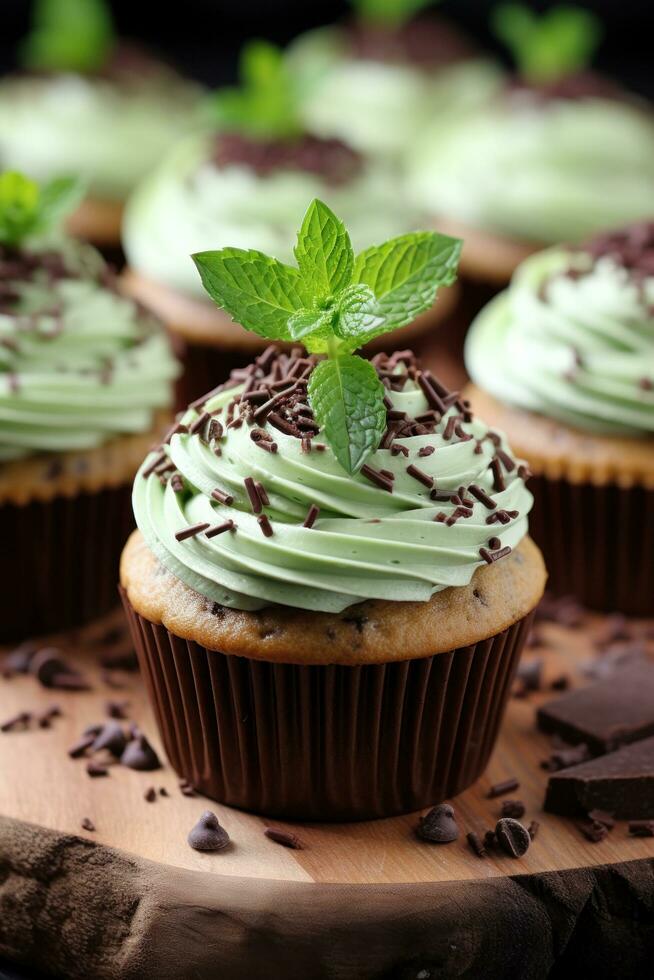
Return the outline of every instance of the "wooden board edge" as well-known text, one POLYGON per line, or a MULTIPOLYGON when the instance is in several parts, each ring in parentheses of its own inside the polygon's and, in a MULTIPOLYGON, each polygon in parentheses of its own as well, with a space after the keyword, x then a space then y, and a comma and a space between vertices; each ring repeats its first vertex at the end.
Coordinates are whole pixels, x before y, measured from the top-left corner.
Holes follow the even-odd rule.
POLYGON ((0 816, 0 956, 51 975, 102 980, 178 980, 220 976, 222 980, 268 980, 272 974, 290 980, 311 977, 339 980, 392 977, 409 980, 423 972, 441 978, 478 976, 481 968, 485 980, 513 976, 532 978, 576 975, 645 977, 654 953, 654 859, 531 875, 434 884, 345 885, 244 879, 166 867, 72 835, 61 834, 0 816))

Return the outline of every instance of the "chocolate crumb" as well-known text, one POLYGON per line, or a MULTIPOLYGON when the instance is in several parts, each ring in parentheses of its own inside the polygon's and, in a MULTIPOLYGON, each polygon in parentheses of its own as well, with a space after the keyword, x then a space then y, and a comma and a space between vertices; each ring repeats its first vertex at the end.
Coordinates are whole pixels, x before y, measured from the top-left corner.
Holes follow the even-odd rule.
POLYGON ((599 843, 606 839, 608 835, 608 829, 604 824, 593 820, 577 821, 577 826, 585 838, 592 843, 599 843))
POLYGON ((166 788, 162 786, 162 787, 159 788, 159 795, 162 797, 169 797, 169 794, 166 788))
POLYGON ((4 733, 9 733, 14 731, 27 729, 32 718, 32 713, 23 711, 12 716, 0 724, 0 731, 4 733))
POLYGON ((155 802, 157 798, 157 794, 155 788, 151 786, 147 788, 144 794, 144 800, 148 802, 155 802))
POLYGON ((300 839, 296 834, 278 828, 266 827, 264 830, 264 835, 271 840, 285 847, 292 849, 303 849, 304 845, 300 839))

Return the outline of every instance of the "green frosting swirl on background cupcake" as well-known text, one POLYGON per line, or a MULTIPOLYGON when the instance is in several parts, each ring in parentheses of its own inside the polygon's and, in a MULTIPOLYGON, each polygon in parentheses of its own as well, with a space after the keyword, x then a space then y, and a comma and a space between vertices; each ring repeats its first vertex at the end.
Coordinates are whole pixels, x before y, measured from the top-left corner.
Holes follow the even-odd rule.
POLYGON ((146 431, 151 427, 156 410, 172 405, 172 383, 179 370, 161 327, 116 291, 104 261, 93 248, 67 240, 51 240, 15 248, 0 245, 0 461, 44 451, 58 452, 94 448, 116 435, 146 431))
POLYGON ((278 400, 273 415, 258 421, 259 400, 249 401, 245 390, 274 384, 273 377, 302 377, 315 366, 315 359, 272 357, 270 350, 241 375, 248 383, 229 386, 186 414, 161 452, 149 456, 136 479, 133 498, 137 523, 151 551, 177 578, 213 601, 233 608, 253 610, 272 603, 334 613, 363 600, 424 601, 439 590, 468 583, 489 552, 515 547, 527 532, 527 514, 533 501, 524 481, 525 472, 510 455, 503 439, 475 419, 455 394, 442 393, 449 407, 438 422, 418 378, 444 392, 437 380, 416 371, 415 359, 403 355, 376 359, 379 373, 394 378, 387 391, 389 422, 402 415, 406 432, 373 454, 356 477, 347 475, 329 445, 325 445, 306 402, 306 383, 278 400), (499 484, 493 467, 498 455, 502 461, 499 484), (287 420, 300 418, 300 429, 287 420))
POLYGON ((465 354, 467 369, 476 384, 503 402, 545 415, 577 428, 599 433, 645 436, 654 432, 654 226, 646 224, 595 240, 582 250, 558 247, 533 256, 517 270, 509 288, 490 303, 473 324, 467 338, 465 354))
POLYGON ((409 188, 414 203, 426 206, 433 215, 451 218, 491 232, 536 243, 554 243, 565 239, 577 241, 601 230, 650 216, 654 196, 654 122, 648 112, 623 102, 599 98, 541 100, 536 94, 526 92, 498 101, 473 117, 427 132, 408 160, 409 188))

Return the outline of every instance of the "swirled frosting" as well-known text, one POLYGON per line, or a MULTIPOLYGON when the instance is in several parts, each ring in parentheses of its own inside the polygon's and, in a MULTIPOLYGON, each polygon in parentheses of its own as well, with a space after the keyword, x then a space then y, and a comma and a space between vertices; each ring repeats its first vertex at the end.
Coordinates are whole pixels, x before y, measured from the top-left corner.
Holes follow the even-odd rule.
POLYGON ((601 230, 650 216, 654 197, 654 121, 645 111, 626 102, 601 98, 542 98, 526 91, 497 101, 472 117, 427 131, 408 160, 408 182, 413 201, 429 208, 434 216, 446 216, 501 235, 546 244, 567 240, 578 241, 601 230))
POLYGON ((476 384, 503 402, 536 412, 580 429, 609 434, 646 435, 654 433, 654 225, 640 225, 619 236, 604 236, 580 250, 560 247, 542 252, 525 261, 514 275, 510 287, 491 302, 473 324, 466 341, 466 365, 476 384))
POLYGON ((324 28, 301 35, 288 49, 287 62, 303 93, 302 115, 306 124, 312 131, 324 136, 338 136, 365 153, 399 157, 431 120, 453 119, 468 111, 488 102, 501 85, 502 73, 490 60, 471 57, 439 64, 418 65, 413 59, 391 60, 373 57, 372 53, 352 51, 343 32, 336 28, 324 28))
POLYGON ((226 246, 258 249, 287 262, 292 256, 291 243, 295 240, 297 215, 316 197, 327 202, 346 223, 356 250, 419 227, 419 213, 408 207, 390 174, 380 167, 363 163, 351 180, 332 182, 314 171, 287 163, 263 175, 249 161, 222 163, 216 159, 214 135, 205 135, 185 141, 142 183, 128 202, 124 224, 124 245, 130 266, 148 277, 203 300, 207 298, 190 256, 194 252, 226 246))
POLYGON ((388 429, 381 445, 358 475, 349 477, 322 440, 306 399, 306 383, 316 359, 276 353, 270 348, 247 370, 234 373, 230 382, 188 410, 160 448, 147 458, 135 481, 133 499, 137 523, 151 551, 180 581, 220 605, 251 611, 273 603, 332 613, 369 598, 424 601, 443 588, 468 584, 477 566, 503 558, 525 536, 532 497, 525 485, 526 469, 514 460, 502 437, 471 416, 469 406, 426 371, 420 371, 409 352, 375 358, 376 369, 387 387, 388 429))
POLYGON ((40 181, 73 174, 86 180, 91 195, 110 200, 123 200, 138 181, 156 165, 163 154, 182 136, 198 125, 199 88, 171 73, 158 72, 153 75, 118 80, 101 76, 61 75, 9 77, 0 83, 0 168, 21 171, 40 181))
POLYGON ((96 447, 115 435, 147 431, 152 424, 155 411, 172 403, 172 382, 179 370, 162 329, 130 300, 120 296, 100 255, 89 246, 67 241, 54 245, 44 245, 19 251, 0 250, 0 461, 44 451, 81 450, 96 447))

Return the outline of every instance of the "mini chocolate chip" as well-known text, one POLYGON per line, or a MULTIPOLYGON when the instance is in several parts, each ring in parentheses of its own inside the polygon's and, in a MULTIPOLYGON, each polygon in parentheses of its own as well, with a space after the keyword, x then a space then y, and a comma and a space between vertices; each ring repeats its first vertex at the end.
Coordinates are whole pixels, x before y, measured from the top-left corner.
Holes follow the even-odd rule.
POLYGON ((517 820, 508 817, 499 819, 496 825, 495 832, 499 846, 510 856, 514 858, 519 858, 523 856, 529 848, 531 842, 531 838, 527 829, 517 820))
POLYGON ((459 829, 455 819, 453 807, 448 804, 441 804, 431 808, 425 816, 420 817, 417 830, 418 836, 426 841, 436 843, 448 843, 457 839, 459 835, 459 829))
POLYGON ((154 802, 157 798, 157 794, 155 788, 151 786, 145 791, 144 796, 145 801, 150 802, 154 802))
POLYGON ((128 743, 121 756, 120 760, 123 765, 136 770, 145 771, 151 771, 160 768, 161 764, 156 753, 144 735, 139 734, 128 743))
POLYGON ((224 849, 230 842, 229 834, 220 824, 215 814, 210 811, 205 811, 196 824, 189 833, 187 839, 189 844, 193 849, 201 851, 218 851, 224 849))
POLYGON ((524 816, 526 808, 524 803, 520 800, 516 799, 508 799, 501 802, 501 817, 509 817, 519 819, 524 816))
POLYGON ((122 726, 117 721, 111 721, 103 726, 92 746, 92 751, 95 752, 106 749, 117 758, 121 757, 127 744, 127 740, 122 726))

